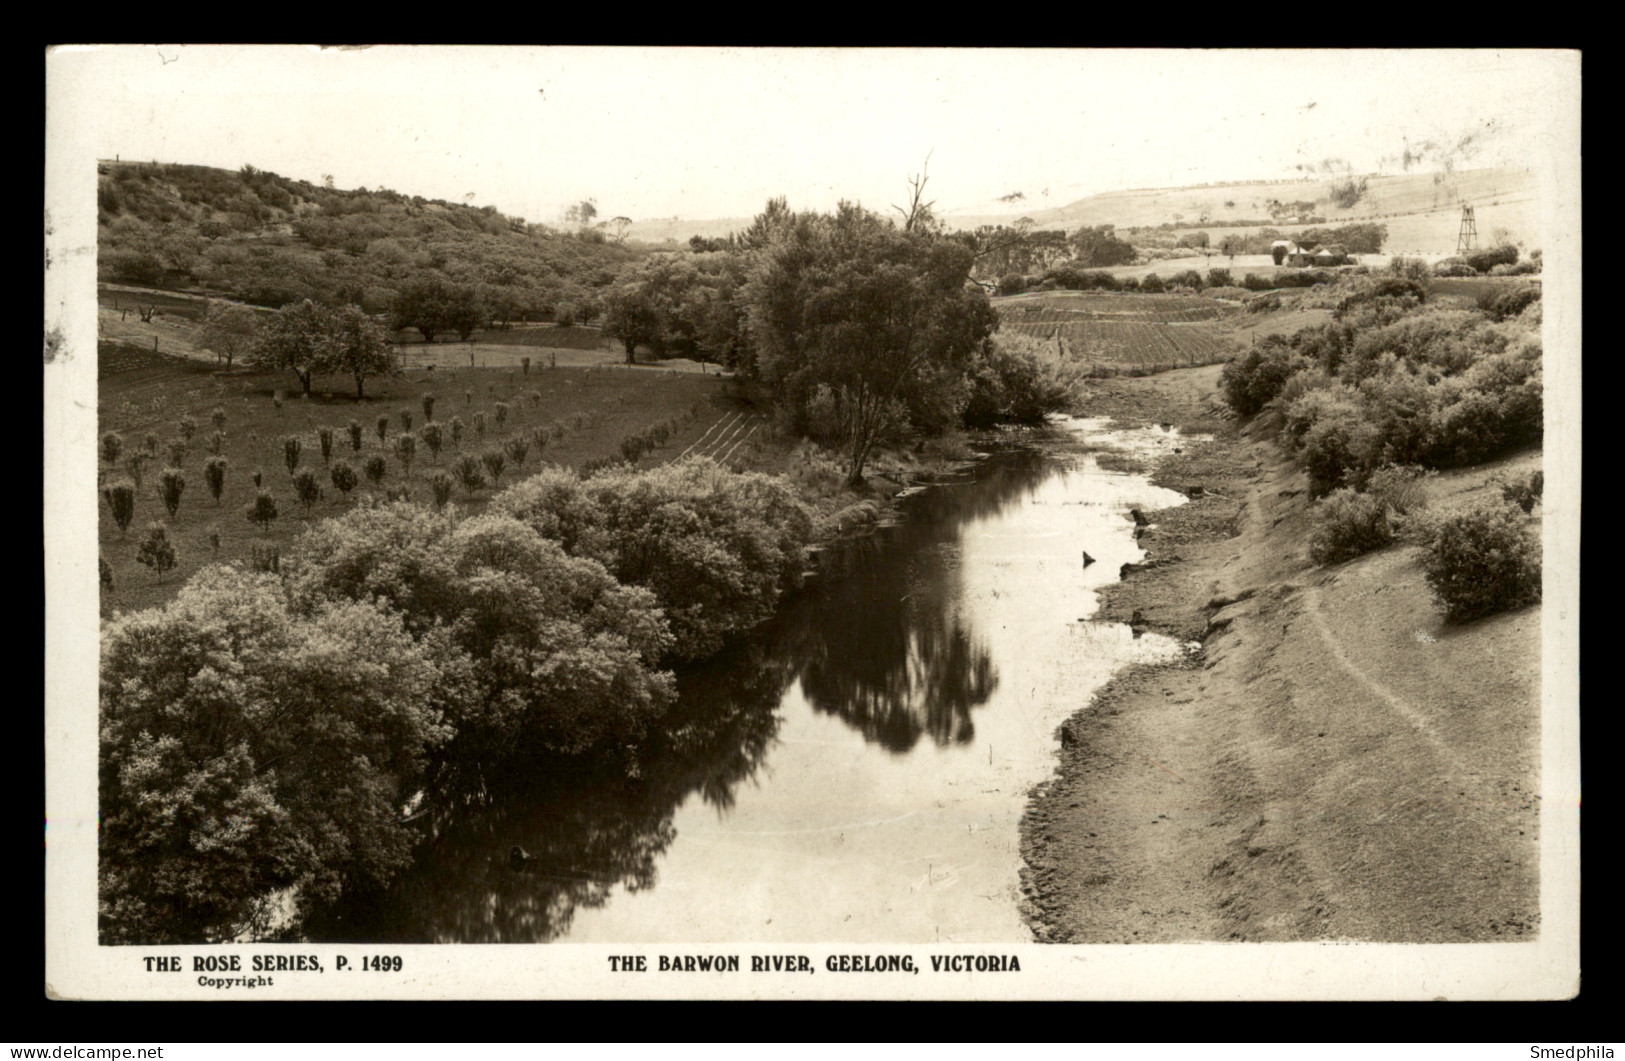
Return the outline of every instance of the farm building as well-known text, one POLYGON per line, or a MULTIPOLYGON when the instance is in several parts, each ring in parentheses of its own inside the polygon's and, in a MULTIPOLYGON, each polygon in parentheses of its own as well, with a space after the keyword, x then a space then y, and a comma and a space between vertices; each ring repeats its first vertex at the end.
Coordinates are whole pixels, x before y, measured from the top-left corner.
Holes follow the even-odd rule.
POLYGON ((1336 244, 1328 244, 1317 249, 1312 256, 1314 265, 1322 267, 1339 266, 1349 263, 1349 257, 1344 247, 1336 244))

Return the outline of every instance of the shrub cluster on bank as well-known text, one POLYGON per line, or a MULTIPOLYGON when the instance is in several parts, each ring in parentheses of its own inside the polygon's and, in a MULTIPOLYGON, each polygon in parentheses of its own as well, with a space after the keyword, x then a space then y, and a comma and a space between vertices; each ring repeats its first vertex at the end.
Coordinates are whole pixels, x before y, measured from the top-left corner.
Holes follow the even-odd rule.
POLYGON ((1539 292, 1521 289, 1481 299, 1477 311, 1428 306, 1416 263, 1394 262, 1387 277, 1356 277, 1339 285, 1333 322, 1301 329, 1290 337, 1270 336, 1223 370, 1220 386, 1226 401, 1238 415, 1270 414, 1278 419, 1281 442, 1298 458, 1308 475, 1310 497, 1318 500, 1309 552, 1318 564, 1338 563, 1388 545, 1399 537, 1425 544, 1429 582, 1453 622, 1539 600, 1539 547, 1522 524, 1544 488, 1541 473, 1503 485, 1504 499, 1493 506, 1444 520, 1426 519, 1423 480, 1430 470, 1476 464, 1538 442, 1542 436, 1543 388, 1539 292))
POLYGON ((432 778, 518 757, 534 761, 635 743, 656 726, 676 696, 668 662, 709 656, 734 634, 763 621, 800 578, 812 518, 783 482, 760 475, 738 475, 702 459, 640 472, 621 467, 590 478, 552 467, 496 496, 486 513, 471 517, 408 502, 369 503, 312 527, 290 550, 254 567, 214 566, 198 572, 170 605, 110 621, 103 629, 101 672, 101 936, 108 943, 223 940, 264 926, 273 894, 292 888, 302 906, 331 900, 351 886, 382 883, 407 862, 412 840, 401 807, 432 778))

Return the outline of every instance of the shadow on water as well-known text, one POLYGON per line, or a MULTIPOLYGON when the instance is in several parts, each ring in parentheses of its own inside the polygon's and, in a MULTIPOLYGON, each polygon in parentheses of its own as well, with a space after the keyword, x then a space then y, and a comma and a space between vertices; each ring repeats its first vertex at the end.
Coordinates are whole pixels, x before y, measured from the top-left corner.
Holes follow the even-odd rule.
POLYGON ((974 482, 935 488, 904 500, 904 521, 823 551, 820 577, 764 626, 712 659, 679 674, 680 701, 662 731, 637 750, 633 769, 625 756, 544 762, 480 783, 477 794, 445 791, 432 798, 413 865, 384 890, 354 895, 304 925, 306 938, 327 942, 546 942, 567 936, 577 910, 603 906, 618 889, 633 893, 656 886, 660 861, 676 838, 674 814, 695 795, 723 816, 733 807, 739 785, 752 781, 776 741, 782 700, 797 680, 815 711, 834 716, 895 756, 907 753, 926 737, 936 745, 964 744, 975 734, 971 711, 989 701, 999 683, 994 661, 961 613, 957 542, 965 524, 996 513, 1036 488, 1053 469, 1037 451, 1016 450, 995 455, 981 466, 974 482))
POLYGON ((569 931, 576 909, 602 906, 618 886, 632 893, 655 885, 657 861, 676 837, 672 821, 676 808, 695 794, 722 813, 732 806, 737 785, 752 778, 773 742, 778 725, 777 707, 791 675, 756 643, 744 643, 678 678, 683 695, 664 731, 641 749, 634 778, 623 761, 561 759, 535 763, 533 773, 516 772, 487 782, 479 793, 439 793, 412 866, 383 891, 356 895, 304 926, 307 937, 322 941, 521 943, 553 941, 569 931), (524 852, 516 867, 513 849, 524 852))

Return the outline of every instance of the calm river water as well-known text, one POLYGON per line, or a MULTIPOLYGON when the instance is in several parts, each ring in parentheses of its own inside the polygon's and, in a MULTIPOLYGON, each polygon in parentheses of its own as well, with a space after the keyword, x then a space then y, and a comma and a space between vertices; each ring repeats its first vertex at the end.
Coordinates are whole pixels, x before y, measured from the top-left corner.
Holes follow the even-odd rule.
POLYGON ((1143 454, 1180 444, 1169 430, 1110 430, 1104 420, 1068 420, 1034 444, 991 454, 958 482, 929 488, 902 500, 903 520, 822 552, 819 577, 745 642, 682 677, 684 725, 628 779, 624 763, 526 778, 438 814, 412 868, 381 894, 365 896, 307 929, 316 940, 399 942, 677 942, 748 941, 1022 942, 1031 939, 1019 915, 1018 823, 1029 790, 1055 767, 1057 726, 1127 662, 1176 657, 1184 648, 1154 633, 1136 639, 1124 624, 1093 622, 1096 587, 1116 581, 1121 564, 1142 559, 1127 510, 1181 504, 1183 496, 1096 464, 1100 447, 1143 454), (521 870, 510 869, 507 854, 516 844, 535 857, 521 870))

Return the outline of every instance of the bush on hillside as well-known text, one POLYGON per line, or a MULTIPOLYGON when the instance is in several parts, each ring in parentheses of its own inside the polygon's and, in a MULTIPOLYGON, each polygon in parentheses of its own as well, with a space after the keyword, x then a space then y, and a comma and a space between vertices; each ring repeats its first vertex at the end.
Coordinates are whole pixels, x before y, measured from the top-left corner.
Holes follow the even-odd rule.
POLYGON ((1256 414, 1278 395, 1290 377, 1310 364, 1296 353, 1285 339, 1271 335, 1242 357, 1227 364, 1221 374, 1220 385, 1226 401, 1237 414, 1245 416, 1256 414))
POLYGON ((998 290, 1001 295, 1010 295, 1022 292, 1026 287, 1026 279, 1022 274, 1013 272, 1003 276, 999 282, 998 290))
POLYGON ((1308 492, 1311 499, 1320 498, 1343 486, 1361 487, 1380 452, 1377 428, 1365 420, 1360 410, 1340 408, 1326 411, 1306 432, 1303 438, 1303 461, 1309 477, 1308 492))
POLYGON ((1463 259, 1456 258, 1443 260, 1434 264, 1433 273, 1436 277, 1450 278, 1455 277, 1470 277, 1478 275, 1476 270, 1463 259))
POLYGON ((1518 261, 1519 253, 1515 246, 1508 244, 1502 244, 1495 247, 1467 254, 1465 258, 1466 263, 1480 274, 1487 273, 1495 266, 1503 264, 1510 265, 1518 261))
POLYGON ((1480 293, 1475 300, 1478 308, 1497 322, 1520 315, 1528 306, 1541 299, 1542 293, 1540 287, 1529 286, 1513 288, 1507 291, 1488 291, 1480 293))
POLYGON ((1504 499, 1515 504, 1526 514, 1531 513, 1535 504, 1540 500, 1543 494, 1544 478, 1543 470, 1536 470, 1526 477, 1502 484, 1502 495, 1504 499))
POLYGON ((1451 622, 1463 622, 1501 611, 1515 609, 1542 599, 1540 544, 1527 529, 1525 517, 1513 503, 1501 501, 1436 521, 1423 563, 1428 581, 1451 622))

